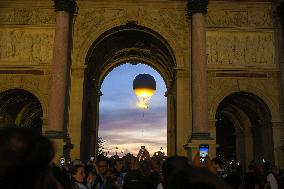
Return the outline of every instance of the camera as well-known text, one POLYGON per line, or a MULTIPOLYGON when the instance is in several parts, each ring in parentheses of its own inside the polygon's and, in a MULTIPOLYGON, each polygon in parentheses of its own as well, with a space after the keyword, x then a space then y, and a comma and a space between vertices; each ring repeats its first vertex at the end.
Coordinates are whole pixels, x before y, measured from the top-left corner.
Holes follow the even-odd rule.
POLYGON ((145 149, 145 146, 141 146, 141 150, 140 148, 141 153, 144 153, 145 149))
POLYGON ((60 159, 60 164, 63 165, 65 164, 65 159, 66 158, 62 157, 60 159))
POLYGON ((200 157, 200 161, 201 163, 205 163, 205 159, 208 155, 209 147, 210 146, 206 144, 202 144, 199 146, 199 150, 200 154, 199 153, 200 157))

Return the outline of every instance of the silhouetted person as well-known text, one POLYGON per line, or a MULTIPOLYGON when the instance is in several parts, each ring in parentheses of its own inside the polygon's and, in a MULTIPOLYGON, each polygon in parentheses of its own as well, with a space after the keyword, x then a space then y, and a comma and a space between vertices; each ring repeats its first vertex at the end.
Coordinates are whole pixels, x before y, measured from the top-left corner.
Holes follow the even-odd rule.
POLYGON ((162 163, 162 183, 164 188, 167 188, 168 180, 171 175, 179 170, 180 170, 189 165, 188 163, 188 159, 186 157, 180 156, 172 156, 174 157, 169 157, 166 161, 162 163))
POLYGON ((249 165, 248 167, 249 171, 245 174, 244 179, 244 188, 247 189, 255 189, 256 186, 260 187, 259 186, 259 181, 258 176, 254 169, 254 166, 253 165, 249 165))
POLYGON ((221 178, 209 171, 208 169, 204 168, 192 167, 194 166, 187 165, 182 169, 178 170, 171 174, 168 180, 168 184, 166 188, 169 189, 230 189, 231 187, 221 178))
POLYGON ((160 176, 158 172, 154 170, 151 169, 151 159, 147 150, 148 149, 143 149, 143 152, 141 149, 136 157, 135 164, 137 164, 137 168, 136 170, 136 165, 134 165, 132 170, 128 172, 125 176, 123 185, 123 189, 157 189, 157 187, 160 182, 160 176))
POLYGON ((58 183, 51 174, 50 167, 51 160, 53 159, 54 154, 54 150, 51 142, 45 137, 28 128, 20 128, 13 125, 9 125, 11 126, 1 127, 0 131, 0 188, 6 189, 10 188, 15 189, 39 189, 56 188, 60 187, 58 183))

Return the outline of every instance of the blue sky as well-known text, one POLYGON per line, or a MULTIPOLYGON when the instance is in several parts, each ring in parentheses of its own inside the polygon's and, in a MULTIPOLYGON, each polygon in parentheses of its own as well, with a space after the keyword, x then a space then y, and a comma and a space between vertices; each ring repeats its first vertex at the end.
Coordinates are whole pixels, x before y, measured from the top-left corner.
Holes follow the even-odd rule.
POLYGON ((167 108, 166 97, 164 97, 166 90, 165 82, 164 81, 159 73, 149 66, 142 64, 133 65, 129 64, 123 64, 110 72, 106 77, 102 85, 101 90, 103 94, 100 101, 100 119, 99 136, 103 138, 106 142, 104 145, 106 150, 113 154, 116 151, 114 147, 118 147, 117 151, 120 156, 129 152, 136 155, 141 145, 146 146, 146 149, 152 154, 163 146, 164 152, 166 152, 167 130, 167 108), (156 81, 156 92, 149 101, 149 108, 145 110, 138 109, 136 106, 137 98, 132 88, 132 84, 135 77, 134 76, 145 73, 152 75, 156 81))

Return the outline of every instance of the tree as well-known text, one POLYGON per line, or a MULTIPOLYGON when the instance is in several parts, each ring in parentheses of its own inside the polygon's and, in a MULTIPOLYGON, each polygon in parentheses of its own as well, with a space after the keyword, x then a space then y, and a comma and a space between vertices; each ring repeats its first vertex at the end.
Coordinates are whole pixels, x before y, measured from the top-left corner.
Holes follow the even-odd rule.
POLYGON ((106 142, 102 137, 98 137, 98 151, 97 155, 101 155, 106 156, 106 153, 104 147, 104 143, 106 142))

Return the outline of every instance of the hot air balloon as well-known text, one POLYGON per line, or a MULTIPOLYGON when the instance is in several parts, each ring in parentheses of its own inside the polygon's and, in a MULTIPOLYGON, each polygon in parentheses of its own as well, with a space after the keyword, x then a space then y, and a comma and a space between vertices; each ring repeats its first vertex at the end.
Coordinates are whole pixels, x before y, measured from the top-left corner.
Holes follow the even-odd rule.
POLYGON ((152 76, 148 74, 138 74, 133 81, 133 89, 138 98, 137 107, 141 108, 142 109, 146 109, 149 107, 148 102, 153 94, 155 93, 156 89, 156 82, 153 76, 152 76))

